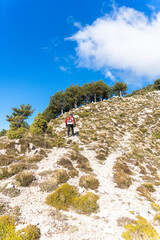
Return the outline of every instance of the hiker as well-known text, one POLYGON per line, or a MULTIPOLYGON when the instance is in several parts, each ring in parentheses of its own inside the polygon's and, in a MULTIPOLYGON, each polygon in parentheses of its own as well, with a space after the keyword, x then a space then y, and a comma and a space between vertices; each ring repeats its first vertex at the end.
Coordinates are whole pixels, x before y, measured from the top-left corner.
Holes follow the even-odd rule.
POLYGON ((75 118, 74 120, 73 114, 70 114, 66 119, 65 121, 66 125, 66 126, 68 129, 68 136, 73 136, 74 134, 75 118), (72 135, 70 135, 70 129, 72 129, 72 135))

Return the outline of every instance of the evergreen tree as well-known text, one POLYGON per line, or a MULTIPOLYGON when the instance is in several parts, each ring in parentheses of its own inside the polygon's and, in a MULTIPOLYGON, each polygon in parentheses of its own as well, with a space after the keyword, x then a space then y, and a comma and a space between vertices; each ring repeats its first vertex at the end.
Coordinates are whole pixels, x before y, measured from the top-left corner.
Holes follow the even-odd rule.
POLYGON ((65 98, 66 108, 69 108, 70 109, 74 107, 75 108, 76 108, 81 104, 82 100, 82 96, 81 87, 78 85, 72 85, 74 84, 70 85, 70 87, 66 88, 65 93, 65 98))
POLYGON ((63 90, 59 91, 56 93, 55 94, 55 95, 50 98, 50 106, 54 106, 54 107, 56 110, 57 114, 61 113, 62 114, 63 114, 65 106, 65 95, 63 91, 61 91, 63 90))
POLYGON ((40 113, 38 113, 38 115, 34 118, 34 122, 31 124, 30 129, 29 129, 31 133, 36 134, 42 134, 46 131, 47 127, 47 122, 44 116, 40 113))
POLYGON ((3 128, 1 132, 0 130, 0 137, 3 136, 5 136, 7 132, 8 131, 4 129, 3 128))
POLYGON ((128 88, 127 89, 127 84, 126 84, 122 82, 116 82, 113 87, 113 92, 116 96, 120 96, 120 97, 125 95, 128 88))
POLYGON ((158 79, 154 82, 155 88, 155 89, 160 90, 160 79, 158 79))
POLYGON ((32 111, 32 106, 28 104, 26 105, 22 104, 21 106, 20 104, 20 108, 17 108, 13 107, 12 110, 13 110, 12 115, 6 115, 6 119, 9 123, 10 121, 10 128, 14 130, 15 130, 22 127, 24 128, 28 128, 29 126, 25 120, 30 116, 31 116, 34 111, 34 108, 32 111))

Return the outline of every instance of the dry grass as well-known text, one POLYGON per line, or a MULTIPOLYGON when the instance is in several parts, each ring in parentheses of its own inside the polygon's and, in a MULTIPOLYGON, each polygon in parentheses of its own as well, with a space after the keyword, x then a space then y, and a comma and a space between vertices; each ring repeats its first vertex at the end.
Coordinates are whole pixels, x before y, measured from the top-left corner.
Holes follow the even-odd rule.
POLYGON ((80 186, 85 188, 88 189, 88 188, 94 190, 98 188, 99 184, 98 178, 97 180, 93 175, 85 175, 87 176, 82 176, 79 181, 79 184, 80 186))
POLYGON ((31 184, 34 179, 35 181, 35 178, 32 172, 23 171, 23 172, 18 173, 15 178, 15 182, 18 186, 27 187, 31 184))
POLYGON ((143 185, 142 185, 138 187, 137 190, 138 191, 140 192, 141 196, 145 197, 146 199, 152 202, 153 202, 153 198, 152 198, 149 190, 143 185))
POLYGON ((50 180, 50 181, 56 185, 63 183, 66 183, 69 179, 69 177, 67 171, 63 169, 58 169, 56 170, 55 170, 50 180))
POLYGON ((72 162, 67 158, 63 157, 59 160, 58 161, 57 163, 65 168, 70 169, 68 170, 73 170, 74 168, 72 162))

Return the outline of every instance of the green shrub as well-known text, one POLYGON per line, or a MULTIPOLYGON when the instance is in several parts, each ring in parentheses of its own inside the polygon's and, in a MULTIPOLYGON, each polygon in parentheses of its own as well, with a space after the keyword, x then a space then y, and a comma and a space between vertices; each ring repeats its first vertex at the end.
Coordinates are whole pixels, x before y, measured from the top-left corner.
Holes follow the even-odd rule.
POLYGON ((80 179, 79 184, 80 186, 85 188, 87 189, 89 188, 93 190, 97 189, 99 185, 99 181, 92 175, 85 175, 87 176, 82 176, 80 179))
POLYGON ((151 206, 155 211, 156 211, 160 212, 160 205, 157 204, 153 202, 152 201, 151 206))
POLYGON ((16 184, 20 186, 26 187, 30 185, 34 179, 34 177, 33 173, 29 172, 27 172, 23 171, 23 172, 18 173, 15 178, 16 184))
POLYGON ((3 128, 1 132, 0 130, 0 137, 5 136, 7 132, 8 131, 4 129, 3 128))
POLYGON ((160 224, 160 214, 156 214, 154 218, 154 221, 158 221, 160 224))
POLYGON ((74 206, 75 202, 75 200, 78 196, 78 192, 75 187, 70 185, 66 183, 62 185, 57 189, 56 188, 55 192, 47 196, 46 201, 47 204, 57 208, 59 209, 68 210, 69 207, 74 206))
POLYGON ((122 237, 127 240, 133 240, 131 239, 138 240, 145 240, 149 239, 156 240, 160 239, 160 237, 157 232, 151 224, 145 219, 139 216, 137 216, 138 221, 137 219, 133 224, 129 224, 125 226, 126 231, 122 233, 122 237))
POLYGON ((40 231, 37 226, 33 225, 28 225, 27 227, 17 233, 20 233, 22 236, 22 240, 38 240, 40 237, 40 231))
POLYGON ((56 188, 55 192, 47 196, 46 201, 47 204, 57 208, 58 209, 62 209, 67 211, 70 207, 74 208, 76 210, 81 213, 89 214, 97 211, 98 207, 97 201, 99 198, 98 196, 92 193, 86 193, 85 195, 81 196, 80 195, 75 187, 66 183, 62 185, 57 189, 56 188))
POLYGON ((27 130, 28 129, 22 127, 15 130, 13 129, 9 129, 7 132, 7 137, 10 139, 18 139, 22 137, 23 137, 23 135, 27 130))
POLYGON ((31 125, 29 129, 29 131, 33 134, 43 134, 47 128, 47 122, 45 118, 42 114, 38 113, 38 117, 37 115, 34 119, 34 121, 31 125))
POLYGON ((99 207, 97 203, 97 201, 99 198, 98 196, 92 193, 89 192, 84 195, 79 197, 76 202, 76 208, 81 212, 87 214, 93 213, 97 211, 99 207))
POLYGON ((40 237, 40 233, 39 229, 35 226, 34 225, 30 225, 25 228, 22 230, 16 232, 15 229, 15 220, 14 218, 7 215, 0 217, 0 240, 38 240, 40 237))

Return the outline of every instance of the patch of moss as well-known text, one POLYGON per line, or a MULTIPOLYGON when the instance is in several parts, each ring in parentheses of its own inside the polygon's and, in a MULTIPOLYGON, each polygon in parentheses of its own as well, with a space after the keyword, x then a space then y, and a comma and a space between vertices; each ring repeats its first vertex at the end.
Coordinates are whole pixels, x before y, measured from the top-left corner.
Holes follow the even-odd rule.
POLYGON ((122 233, 122 237, 127 240, 140 240, 149 239, 156 240, 160 239, 160 237, 159 235, 152 225, 145 219, 143 217, 137 216, 137 220, 132 224, 129 224, 125 226, 126 231, 122 233))

